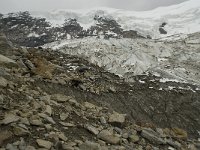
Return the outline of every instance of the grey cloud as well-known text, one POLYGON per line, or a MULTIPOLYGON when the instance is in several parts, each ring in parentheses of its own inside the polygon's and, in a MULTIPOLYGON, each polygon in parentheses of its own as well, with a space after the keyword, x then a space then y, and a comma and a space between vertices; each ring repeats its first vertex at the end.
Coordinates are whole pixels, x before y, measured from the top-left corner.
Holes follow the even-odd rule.
POLYGON ((95 7, 102 7, 100 6, 109 7, 122 9, 131 10, 149 10, 157 7, 162 6, 170 5, 182 2, 187 0, 0 0, 0 12, 4 12, 23 11, 27 10, 38 11, 49 11, 57 9, 83 9, 95 7))

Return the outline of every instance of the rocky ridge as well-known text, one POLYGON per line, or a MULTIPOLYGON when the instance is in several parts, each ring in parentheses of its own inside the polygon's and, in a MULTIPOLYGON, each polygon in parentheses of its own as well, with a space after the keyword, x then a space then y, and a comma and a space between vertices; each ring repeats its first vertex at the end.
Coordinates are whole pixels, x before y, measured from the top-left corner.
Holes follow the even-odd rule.
POLYGON ((83 59, 47 49, 23 48, 15 49, 2 34, 0 45, 0 109, 0 150, 8 150, 55 149, 59 150, 63 149, 70 150, 105 150, 110 149, 115 150, 150 149, 167 149, 195 150, 200 148, 200 142, 196 140, 198 136, 195 132, 199 129, 198 112, 198 102, 199 92, 192 93, 191 91, 182 90, 166 91, 165 92, 165 97, 161 97, 164 93, 158 94, 159 90, 156 91, 157 83, 150 83, 150 80, 157 78, 153 76, 136 76, 135 80, 138 81, 131 85, 115 75, 107 72, 101 68, 83 59), (158 97, 159 103, 156 102, 155 95, 150 95, 151 101, 141 93, 148 95, 153 90, 158 97), (186 96, 191 96, 192 104, 188 104, 190 98, 182 99, 186 96), (165 116, 169 125, 163 120, 158 121, 165 116), (141 83, 141 80, 145 80, 148 84, 141 83), (167 102, 162 100, 169 96, 167 102), (149 85, 156 89, 148 89, 149 85), (177 119, 184 119, 179 123, 177 119), (176 100, 183 96, 181 101, 176 100), (176 103, 182 102, 184 103, 174 105, 176 103), (182 108, 175 107, 178 105, 182 108), (174 116, 175 110, 177 115, 174 116), (190 124, 185 120, 189 120, 190 124))

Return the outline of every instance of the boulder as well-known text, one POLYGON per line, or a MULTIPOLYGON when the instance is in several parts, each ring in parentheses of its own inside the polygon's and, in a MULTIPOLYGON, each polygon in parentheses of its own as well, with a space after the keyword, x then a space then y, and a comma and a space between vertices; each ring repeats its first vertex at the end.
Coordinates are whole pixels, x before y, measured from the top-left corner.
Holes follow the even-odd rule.
POLYGON ((152 143, 155 144, 159 144, 157 145, 162 144, 166 144, 166 142, 162 139, 158 133, 153 130, 149 128, 146 128, 142 130, 141 135, 143 137, 148 140, 152 143))
POLYGON ((120 138, 117 136, 112 134, 110 131, 106 130, 102 130, 98 135, 97 137, 102 140, 106 142, 107 143, 115 145, 120 143, 120 138))
POLYGON ((53 146, 52 142, 45 140, 41 139, 37 139, 36 141, 38 145, 39 146, 43 148, 49 149, 53 146))

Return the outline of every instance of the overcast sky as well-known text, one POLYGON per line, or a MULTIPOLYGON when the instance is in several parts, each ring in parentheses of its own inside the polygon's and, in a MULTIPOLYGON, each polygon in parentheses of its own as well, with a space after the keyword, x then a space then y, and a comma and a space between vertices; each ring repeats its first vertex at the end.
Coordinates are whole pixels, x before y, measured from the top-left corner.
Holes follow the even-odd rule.
POLYGON ((144 10, 148 10, 161 6, 165 6, 183 2, 187 0, 0 0, 0 12, 3 13, 17 11, 23 11, 27 10, 38 11, 44 10, 42 11, 49 11, 57 9, 83 9, 95 7, 109 7, 122 9, 131 10, 137 10, 141 11, 144 10))

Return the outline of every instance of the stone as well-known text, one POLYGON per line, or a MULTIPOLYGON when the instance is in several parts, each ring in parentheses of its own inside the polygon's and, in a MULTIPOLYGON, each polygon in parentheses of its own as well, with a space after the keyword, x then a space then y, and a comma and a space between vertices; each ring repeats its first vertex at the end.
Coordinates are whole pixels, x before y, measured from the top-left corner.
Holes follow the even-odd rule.
POLYGON ((49 149, 53 146, 52 142, 45 140, 41 139, 37 139, 36 141, 38 145, 39 146, 43 148, 49 149))
POLYGON ((151 143, 156 144, 166 144, 166 142, 160 137, 158 133, 149 128, 146 128, 142 130, 141 135, 143 137, 151 142, 151 143))
POLYGON ((88 109, 95 109, 97 107, 93 104, 88 102, 84 102, 84 106, 88 109))
POLYGON ((74 106, 79 106, 79 104, 75 99, 71 97, 71 99, 69 99, 69 103, 74 106))
POLYGON ((63 134, 65 133, 58 133, 59 140, 60 139, 64 141, 67 141, 69 139, 63 134))
POLYGON ((139 142, 139 140, 140 140, 138 135, 134 134, 130 134, 132 135, 129 135, 128 139, 130 142, 135 143, 139 142))
POLYGON ((66 127, 73 127, 76 126, 72 123, 60 122, 59 121, 60 124, 66 127))
POLYGON ((65 150, 73 150, 75 149, 71 146, 66 144, 62 144, 62 149, 65 150))
POLYGON ((52 128, 51 124, 45 124, 46 131, 47 129, 48 131, 52 129, 52 128))
POLYGON ((115 112, 109 116, 109 123, 114 124, 123 124, 125 121, 125 115, 124 114, 120 114, 116 112, 115 112))
POLYGON ((61 113, 60 116, 60 120, 62 120, 63 121, 67 119, 69 115, 68 113, 61 113))
POLYGON ((35 147, 31 146, 27 146, 25 150, 36 150, 35 147))
POLYGON ((0 131, 0 147, 3 143, 3 142, 7 140, 12 138, 13 135, 12 132, 11 132, 7 130, 3 130, 5 131, 0 131))
POLYGON ((5 56, 0 54, 0 65, 4 64, 7 65, 9 64, 13 66, 13 67, 18 65, 16 64, 17 63, 13 60, 5 56))
POLYGON ((16 146, 12 144, 7 144, 6 146, 6 150, 18 150, 17 146, 16 146))
POLYGON ((51 96, 49 95, 44 96, 40 97, 40 100, 44 102, 45 104, 49 105, 50 104, 51 96))
POLYGON ((186 140, 188 137, 188 135, 186 131, 182 129, 178 128, 172 128, 172 133, 175 138, 186 140))
POLYGON ((104 119, 106 118, 102 116, 101 118, 100 116, 100 120, 101 124, 106 125, 107 123, 106 119, 104 119))
POLYGON ((56 124, 52 117, 50 117, 47 115, 43 113, 39 113, 38 115, 47 121, 52 124, 56 124))
POLYGON ((186 131, 182 129, 178 128, 174 128, 170 129, 169 128, 165 128, 164 130, 163 128, 163 132, 169 137, 178 138, 179 139, 186 140, 188 137, 188 135, 186 131))
POLYGON ((120 142, 120 138, 114 135, 107 130, 102 130, 98 135, 97 137, 102 140, 106 142, 107 143, 115 145, 115 144, 119 144, 120 142))
POLYGON ((32 119, 34 120, 30 120, 30 124, 36 126, 43 126, 43 122, 41 120, 37 119, 32 119))
POLYGON ((84 141, 78 140, 74 140, 75 143, 77 143, 77 145, 81 145, 83 142, 84 141))
POLYGON ((126 132, 122 134, 122 136, 124 139, 128 139, 129 135, 129 133, 126 133, 126 132))
POLYGON ((118 128, 119 127, 114 127, 114 131, 119 134, 122 135, 122 129, 118 128))
POLYGON ((30 134, 28 133, 30 132, 20 127, 14 126, 13 129, 13 133, 17 136, 21 136, 30 134))
POLYGON ((166 143, 173 147, 177 149, 180 149, 181 148, 181 144, 179 142, 175 141, 174 141, 171 139, 166 139, 166 141, 165 139, 166 143))
POLYGON ((84 126, 85 128, 86 129, 93 134, 96 135, 99 133, 99 130, 91 125, 87 124, 84 126))
POLYGON ((25 150, 26 146, 26 141, 25 143, 24 138, 20 137, 20 139, 19 146, 18 146, 20 150, 25 150))
POLYGON ((79 146, 80 150, 101 150, 100 144, 89 141, 87 141, 85 142, 79 146))
POLYGON ((30 123, 28 119, 26 118, 20 118, 20 123, 27 125, 30 125, 30 123))
POLYGON ((4 95, 0 95, 0 105, 4 103, 4 95))
POLYGON ((1 77, 0 78, 0 87, 7 87, 8 83, 8 82, 5 78, 1 77))
POLYGON ((40 109, 42 107, 40 103, 36 101, 33 101, 32 104, 33 104, 33 108, 36 110, 40 109))
POLYGON ((46 108, 45 113, 49 115, 50 117, 52 114, 52 109, 50 105, 46 105, 46 108))
POLYGON ((2 124, 6 124, 5 125, 15 122, 17 122, 20 118, 14 114, 10 113, 8 115, 7 113, 2 121, 2 124))
POLYGON ((55 95, 51 95, 51 99, 56 101, 59 102, 66 102, 70 100, 71 98, 72 100, 72 97, 61 94, 53 94, 55 95))

